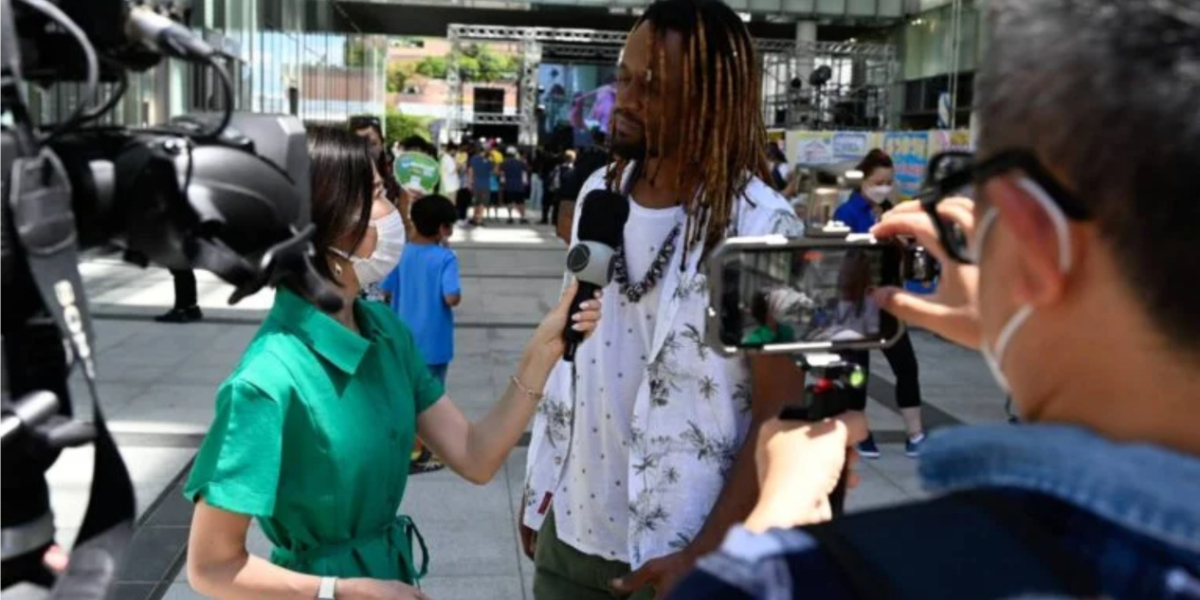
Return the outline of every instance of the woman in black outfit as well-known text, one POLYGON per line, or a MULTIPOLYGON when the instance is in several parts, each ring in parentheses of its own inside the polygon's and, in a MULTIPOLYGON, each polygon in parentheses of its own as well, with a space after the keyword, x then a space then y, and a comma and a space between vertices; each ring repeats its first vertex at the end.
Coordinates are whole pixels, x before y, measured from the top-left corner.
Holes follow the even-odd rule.
MULTIPOLYGON (((894 180, 894 166, 890 157, 881 150, 875 149, 868 153, 856 168, 863 173, 863 182, 844 204, 838 207, 835 218, 844 222, 856 233, 866 233, 892 205, 888 199, 894 180)), ((908 456, 916 458, 925 439, 921 415, 921 398, 918 362, 907 330, 896 343, 883 352, 896 377, 895 397, 906 426, 907 434, 905 451, 908 456)), ((871 435, 858 445, 859 454, 866 458, 877 458, 881 453, 871 435)), ((864 411, 867 399, 866 387, 852 392, 849 409, 864 411)), ((869 372, 869 352, 847 352, 851 360, 862 365, 869 372)))

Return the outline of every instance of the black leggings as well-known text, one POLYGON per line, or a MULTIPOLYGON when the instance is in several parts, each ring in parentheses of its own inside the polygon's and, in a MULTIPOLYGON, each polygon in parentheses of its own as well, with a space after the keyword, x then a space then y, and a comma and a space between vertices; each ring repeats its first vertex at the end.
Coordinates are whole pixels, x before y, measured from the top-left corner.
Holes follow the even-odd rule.
POLYGON ((174 282, 175 302, 174 307, 177 309, 185 309, 197 306, 197 298, 198 294, 197 283, 194 273, 190 268, 185 270, 171 270, 174 282))
POLYGON ((543 194, 542 207, 542 223, 554 225, 557 224, 559 209, 559 199, 556 193, 552 193, 547 191, 543 194))
MULTIPOLYGON (((907 330, 894 345, 882 351, 895 375, 896 381, 895 390, 896 402, 900 408, 912 408, 921 406, 921 398, 917 357, 907 330)), ((867 390, 865 385, 862 389, 852 391, 849 397, 849 409, 861 411, 866 408, 867 390)), ((869 375, 870 357, 868 351, 855 351, 846 353, 849 360, 859 363, 869 375)))
POLYGON ((473 199, 471 190, 465 187, 459 189, 456 193, 455 201, 457 214, 459 219, 464 221, 468 218, 473 199))

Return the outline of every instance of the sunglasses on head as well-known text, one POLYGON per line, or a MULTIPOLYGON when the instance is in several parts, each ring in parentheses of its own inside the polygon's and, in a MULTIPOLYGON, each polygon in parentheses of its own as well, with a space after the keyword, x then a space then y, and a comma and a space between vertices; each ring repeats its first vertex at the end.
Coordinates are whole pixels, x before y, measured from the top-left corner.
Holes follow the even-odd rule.
POLYGON ((381 121, 378 117, 370 116, 355 116, 350 118, 350 124, 353 129, 362 129, 368 127, 381 127, 381 121))
POLYGON ((929 162, 923 187, 916 197, 935 225, 941 244, 951 258, 961 263, 972 264, 965 234, 959 226, 938 213, 938 205, 947 198, 958 196, 973 186, 978 187, 991 178, 1014 171, 1020 171, 1042 189, 1067 218, 1078 221, 1087 220, 1091 216, 1087 207, 1049 172, 1030 151, 1018 149, 1011 149, 995 153, 980 161, 973 152, 949 151, 934 155, 929 162))

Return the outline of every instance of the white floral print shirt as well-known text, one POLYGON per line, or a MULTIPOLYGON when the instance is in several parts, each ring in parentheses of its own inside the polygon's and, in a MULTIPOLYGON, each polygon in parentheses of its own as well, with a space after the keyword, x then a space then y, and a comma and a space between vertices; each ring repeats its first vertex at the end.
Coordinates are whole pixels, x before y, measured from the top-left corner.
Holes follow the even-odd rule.
MULTIPOLYGON (((746 436, 750 420, 750 380, 745 359, 721 357, 705 345, 706 311, 710 300, 707 274, 699 264, 699 252, 689 252, 687 269, 680 269, 684 247, 681 239, 658 285, 662 286, 652 341, 644 366, 645 370, 628 418, 610 419, 595 407, 603 401, 605 382, 588 371, 607 343, 618 345, 627 328, 613 317, 620 293, 616 282, 607 286, 599 329, 579 349, 574 363, 560 363, 551 374, 533 428, 528 458, 523 523, 538 530, 552 508, 559 523, 568 510, 590 512, 575 523, 612 522, 618 527, 572 530, 567 538, 560 524, 560 539, 586 553, 630 563, 635 569, 650 560, 676 551, 689 543, 704 525, 746 436), (611 447, 614 435, 628 451, 627 464, 613 467, 611 457, 600 458, 604 446, 611 447)), ((785 200, 756 177, 750 182, 738 204, 730 234, 750 236, 778 233, 790 236, 803 236, 803 226, 785 200)), ((573 243, 586 193, 603 186, 602 170, 591 177, 578 195, 573 243)))

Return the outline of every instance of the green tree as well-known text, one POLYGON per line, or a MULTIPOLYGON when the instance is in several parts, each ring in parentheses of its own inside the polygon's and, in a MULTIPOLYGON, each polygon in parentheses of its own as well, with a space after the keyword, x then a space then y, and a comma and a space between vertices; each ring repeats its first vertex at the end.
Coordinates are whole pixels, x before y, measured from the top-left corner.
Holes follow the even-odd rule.
POLYGON ((516 56, 502 55, 485 46, 479 49, 477 60, 479 61, 480 69, 479 79, 483 81, 490 82, 516 78, 520 67, 520 61, 516 56))
POLYGON ((447 75, 448 65, 447 59, 443 57, 427 57, 418 64, 415 68, 415 72, 423 76, 435 79, 445 79, 447 75))
POLYGON ((386 142, 389 147, 394 143, 413 135, 418 135, 428 140, 432 138, 429 126, 433 119, 429 117, 422 117, 405 115, 397 111, 388 111, 385 117, 385 134, 386 142))
MULTIPOLYGON (((520 70, 521 62, 517 56, 504 55, 496 52, 486 45, 469 44, 463 47, 457 58, 460 71, 460 76, 464 81, 491 82, 516 79, 520 70)), ((446 59, 436 59, 444 63, 446 59)))
POLYGON ((366 45, 363 39, 356 37, 347 37, 344 50, 345 56, 345 65, 348 67, 363 67, 366 62, 366 45))
POLYGON ((480 79, 481 67, 480 62, 475 58, 464 55, 458 58, 458 62, 460 73, 460 78, 464 81, 474 81, 480 79))
POLYGON ((506 62, 504 58, 490 51, 485 52, 481 52, 478 58, 480 66, 480 79, 486 82, 493 82, 501 78, 506 62))
POLYGON ((386 91, 390 93, 401 93, 403 90, 408 78, 408 74, 400 63, 392 62, 387 65, 386 72, 386 91))

